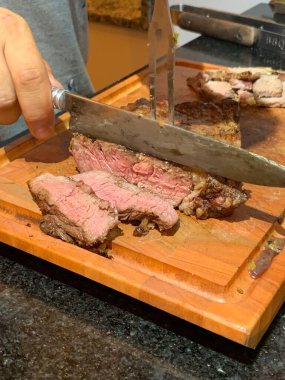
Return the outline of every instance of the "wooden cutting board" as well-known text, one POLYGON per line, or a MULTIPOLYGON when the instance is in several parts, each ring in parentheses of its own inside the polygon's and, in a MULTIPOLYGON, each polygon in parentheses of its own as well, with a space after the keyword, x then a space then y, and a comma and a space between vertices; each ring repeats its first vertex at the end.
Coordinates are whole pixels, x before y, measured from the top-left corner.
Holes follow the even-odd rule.
MULTIPOLYGON (((26 181, 45 171, 60 175, 68 175, 76 172, 74 162, 67 149, 71 136, 67 129, 68 115, 64 114, 57 128, 57 135, 46 142, 40 143, 27 136, 2 149, 0 153, 0 238, 3 242, 124 293, 241 344, 255 348, 285 299, 285 251, 281 252, 274 260, 270 268, 259 278, 255 280, 248 275, 248 262, 258 256, 264 245, 271 236, 285 237, 283 218, 285 199, 285 189, 260 187, 245 184, 252 197, 231 216, 223 219, 198 220, 180 214, 180 227, 173 236, 162 235, 155 230, 145 237, 133 237, 134 226, 122 224, 123 235, 113 241, 113 260, 108 259, 43 234, 39 229, 40 213, 27 188, 26 181)), ((285 109, 242 109, 241 125, 244 147, 285 164, 285 109)), ((148 97, 148 87, 147 72, 143 71, 112 87, 96 96, 97 100, 118 106, 122 106, 142 96, 148 97)), ((196 98, 186 85, 186 78, 194 74, 197 69, 205 69, 211 66, 178 60, 176 68, 176 103, 196 98)), ((160 84, 165 80, 165 72, 161 69, 160 84)), ((160 97, 164 97, 165 89, 162 85, 160 97)))

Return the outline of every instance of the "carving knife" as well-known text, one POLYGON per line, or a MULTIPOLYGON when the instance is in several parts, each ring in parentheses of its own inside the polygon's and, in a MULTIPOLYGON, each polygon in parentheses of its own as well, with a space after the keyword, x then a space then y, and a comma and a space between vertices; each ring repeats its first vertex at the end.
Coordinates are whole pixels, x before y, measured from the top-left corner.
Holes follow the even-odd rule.
POLYGON ((152 118, 156 119, 157 87, 157 64, 160 59, 166 59, 167 71, 167 89, 168 111, 168 118, 171 123, 173 123, 174 117, 174 79, 175 57, 175 50, 176 44, 173 29, 168 0, 155 0, 153 12, 148 32, 149 62, 149 76, 150 80, 149 84, 150 96, 150 114, 152 118))
POLYGON ((276 187, 285 187, 285 167, 264 157, 248 151, 208 137, 200 135, 169 123, 165 123, 105 104, 96 102, 61 89, 53 88, 52 93, 52 100, 55 108, 65 111, 70 112, 70 130, 94 138, 122 145, 132 150, 140 152, 165 160, 190 167, 203 169, 210 173, 234 180, 260 185, 276 187))

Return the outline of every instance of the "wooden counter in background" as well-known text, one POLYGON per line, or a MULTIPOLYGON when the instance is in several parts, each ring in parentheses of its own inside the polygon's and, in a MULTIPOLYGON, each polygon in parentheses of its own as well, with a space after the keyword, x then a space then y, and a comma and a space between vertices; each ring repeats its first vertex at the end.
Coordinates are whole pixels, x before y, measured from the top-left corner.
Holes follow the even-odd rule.
POLYGON ((89 30, 89 58, 87 66, 88 71, 96 91, 98 91, 104 88, 146 65, 148 61, 147 36, 147 31, 149 16, 152 11, 153 0, 131 0, 127 2, 124 0, 88 0, 89 30))
POLYGON ((113 25, 89 21, 89 57, 87 65, 87 69, 93 84, 96 92, 123 78, 133 72, 139 69, 147 64, 148 57, 147 40, 147 34, 145 31, 126 28, 113 25))
POLYGON ((93 21, 105 23, 109 23, 117 25, 131 28, 147 30, 151 12, 154 4, 154 0, 111 0, 107 1, 103 0, 87 0, 88 11, 89 19, 93 21))

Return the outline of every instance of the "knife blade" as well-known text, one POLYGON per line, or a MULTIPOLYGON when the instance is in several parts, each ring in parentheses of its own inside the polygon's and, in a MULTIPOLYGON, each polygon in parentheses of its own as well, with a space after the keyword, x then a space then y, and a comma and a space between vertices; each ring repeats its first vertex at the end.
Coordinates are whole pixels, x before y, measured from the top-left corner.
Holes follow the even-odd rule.
MULTIPOLYGON (((203 31, 196 21, 197 30, 195 30, 193 24, 191 27, 191 17, 198 16, 203 25, 207 28, 207 35, 219 38, 217 35, 218 31, 205 26, 211 23, 212 19, 221 30, 222 39, 228 39, 222 27, 223 23, 219 23, 219 20, 231 23, 229 34, 232 35, 233 28, 237 29, 239 25, 242 30, 247 26, 251 28, 251 33, 249 28, 246 33, 248 34, 252 33, 251 42, 253 44, 246 46, 253 46, 274 52, 275 53, 285 53, 285 25, 266 19, 245 16, 216 10, 185 5, 175 5, 170 8, 173 23, 189 30, 196 31, 203 34, 203 31), (187 18, 190 22, 186 22, 187 18)), ((236 40, 231 42, 241 43, 244 40, 237 37, 236 40)))
POLYGON ((212 174, 216 174, 229 179, 260 185, 276 187, 285 187, 285 167, 260 155, 248 151, 208 137, 200 135, 169 123, 165 123, 124 110, 79 96, 65 90, 53 89, 52 94, 53 103, 55 108, 70 112, 70 130, 92 138, 99 139, 125 146, 130 149, 150 155, 158 158, 194 168, 201 168, 212 174))
POLYGON ((155 0, 153 12, 148 31, 149 59, 149 79, 150 101, 150 114, 152 118, 156 119, 157 87, 158 84, 157 79, 157 64, 159 60, 166 58, 167 72, 167 89, 168 111, 168 119, 172 124, 174 120, 174 86, 175 52, 175 46, 174 35, 168 0, 155 0))

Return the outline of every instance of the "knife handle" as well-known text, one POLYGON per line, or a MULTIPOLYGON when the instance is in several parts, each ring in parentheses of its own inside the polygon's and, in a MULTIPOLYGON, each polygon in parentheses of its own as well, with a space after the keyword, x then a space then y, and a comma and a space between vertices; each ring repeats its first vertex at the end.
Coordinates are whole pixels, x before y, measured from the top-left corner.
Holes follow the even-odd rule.
POLYGON ((60 89, 56 87, 52 87, 51 96, 53 107, 55 109, 57 109, 63 111, 65 110, 65 95, 67 91, 68 90, 62 89, 60 89))
POLYGON ((183 12, 178 16, 177 23, 182 29, 190 30, 208 36, 236 43, 241 45, 250 47, 253 46, 256 41, 257 34, 255 28, 250 26, 245 25, 230 21, 227 21, 215 18, 199 15, 188 12, 183 12))

